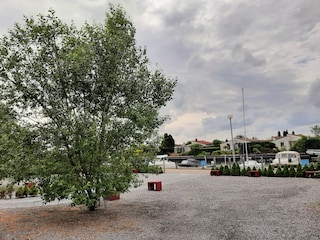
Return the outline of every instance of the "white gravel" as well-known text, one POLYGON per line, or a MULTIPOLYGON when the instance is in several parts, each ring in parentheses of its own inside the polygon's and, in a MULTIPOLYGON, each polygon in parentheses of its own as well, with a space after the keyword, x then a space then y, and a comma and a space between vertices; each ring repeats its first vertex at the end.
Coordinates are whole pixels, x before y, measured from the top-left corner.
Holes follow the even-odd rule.
MULTIPOLYGON (((107 232, 95 237, 94 239, 128 240, 137 239, 174 239, 193 240, 232 239, 236 240, 247 239, 300 239, 320 240, 320 188, 319 179, 303 178, 286 178, 215 176, 210 176, 208 171, 204 169, 205 173, 168 173, 149 176, 141 186, 121 195, 120 201, 107 202, 107 208, 118 207, 119 203, 124 204, 141 205, 142 209, 137 212, 137 221, 135 230, 122 231, 113 233, 107 232), (162 181, 162 191, 148 191, 147 182, 153 180, 162 181)), ((1 208, 6 208, 4 203, 18 200, 2 200, 0 204, 1 208)), ((41 204, 36 198, 33 204, 41 204)))
POLYGON ((286 178, 215 176, 207 174, 179 174, 168 173, 151 177, 140 187, 122 196, 120 201, 131 202, 143 202, 154 217, 148 218, 148 224, 140 225, 141 231, 133 235, 131 232, 104 235, 101 239, 180 239, 187 240, 232 239, 236 240, 243 239, 316 239, 320 239, 320 188, 319 179, 293 178, 286 178), (147 182, 152 179, 162 181, 163 190, 159 192, 147 190, 147 182))

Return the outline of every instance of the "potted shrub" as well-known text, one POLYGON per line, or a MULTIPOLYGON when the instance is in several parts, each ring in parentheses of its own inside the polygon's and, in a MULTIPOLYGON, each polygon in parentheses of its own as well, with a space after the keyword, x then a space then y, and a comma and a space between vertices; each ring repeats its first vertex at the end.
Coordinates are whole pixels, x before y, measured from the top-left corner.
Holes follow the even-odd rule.
POLYGON ((6 195, 6 189, 2 187, 0 189, 0 199, 4 199, 6 195))
POLYGON ((296 176, 296 172, 294 167, 292 164, 289 169, 289 177, 295 177, 296 176))
POLYGON ((18 188, 16 192, 16 197, 19 198, 27 197, 29 190, 27 186, 22 186, 18 188))
POLYGON ((36 186, 32 186, 29 190, 29 195, 32 196, 37 196, 39 192, 39 190, 36 186))

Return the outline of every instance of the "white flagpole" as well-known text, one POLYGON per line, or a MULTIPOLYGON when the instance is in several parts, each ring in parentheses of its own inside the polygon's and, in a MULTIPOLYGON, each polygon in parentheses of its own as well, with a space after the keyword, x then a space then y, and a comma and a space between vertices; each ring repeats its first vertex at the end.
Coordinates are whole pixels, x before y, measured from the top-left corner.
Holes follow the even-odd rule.
POLYGON ((246 128, 245 110, 244 103, 244 90, 242 87, 242 95, 243 115, 244 130, 245 146, 245 153, 246 159, 245 159, 247 162, 248 158, 248 152, 247 143, 246 128))

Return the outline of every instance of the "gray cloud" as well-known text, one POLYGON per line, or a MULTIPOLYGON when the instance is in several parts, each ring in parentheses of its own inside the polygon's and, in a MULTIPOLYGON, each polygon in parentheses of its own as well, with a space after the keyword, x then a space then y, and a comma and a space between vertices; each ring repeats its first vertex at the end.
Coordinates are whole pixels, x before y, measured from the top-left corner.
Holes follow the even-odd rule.
POLYGON ((79 27, 85 20, 90 21, 102 22, 109 2, 118 3, 122 5, 137 28, 137 44, 147 47, 147 52, 151 62, 162 68, 167 75, 179 77, 173 101, 161 112, 171 115, 171 119, 162 127, 160 133, 168 132, 175 138, 177 143, 185 142, 196 137, 211 141, 214 137, 223 140, 230 137, 227 115, 232 113, 235 134, 243 134, 242 94, 241 89, 245 90, 245 110, 248 136, 261 138, 270 137, 286 129, 298 133, 309 134, 311 125, 319 124, 318 113, 320 106, 319 54, 320 48, 320 2, 312 0, 258 0, 254 1, 246 0, 233 1, 215 0, 194 0, 160 1, 116 0, 110 1, 100 0, 90 1, 80 0, 64 1, 36 0, 27 2, 22 0, 2 1, 0 12, 0 32, 4 33, 13 26, 13 22, 22 20, 22 15, 35 15, 46 12, 51 6, 63 20, 69 22, 73 20, 79 27))

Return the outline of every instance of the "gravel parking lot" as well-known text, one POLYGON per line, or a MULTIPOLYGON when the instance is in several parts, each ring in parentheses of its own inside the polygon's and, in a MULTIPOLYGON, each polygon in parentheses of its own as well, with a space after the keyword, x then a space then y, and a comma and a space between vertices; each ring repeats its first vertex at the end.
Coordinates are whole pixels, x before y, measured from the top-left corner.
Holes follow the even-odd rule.
POLYGON ((83 208, 70 208, 67 201, 56 205, 43 206, 39 198, 34 198, 33 203, 18 205, 20 200, 0 200, 0 239, 129 239, 182 239, 186 240, 213 239, 320 239, 320 224, 319 220, 320 212, 320 179, 302 178, 286 178, 210 176, 209 170, 175 169, 168 169, 165 174, 149 175, 141 186, 121 195, 121 200, 104 202, 96 212, 90 214, 83 208), (147 182, 153 180, 162 181, 162 191, 148 191, 147 182), (15 208, 8 207, 10 202, 15 202, 15 208), (23 226, 22 230, 17 230, 23 226))

